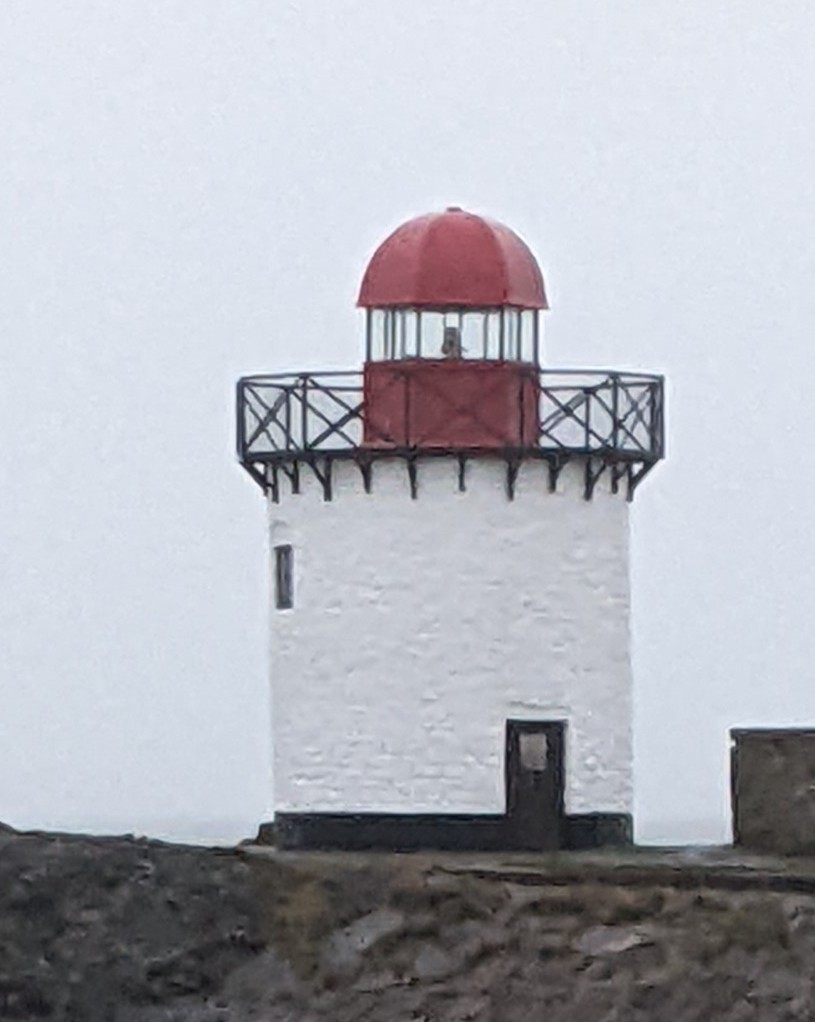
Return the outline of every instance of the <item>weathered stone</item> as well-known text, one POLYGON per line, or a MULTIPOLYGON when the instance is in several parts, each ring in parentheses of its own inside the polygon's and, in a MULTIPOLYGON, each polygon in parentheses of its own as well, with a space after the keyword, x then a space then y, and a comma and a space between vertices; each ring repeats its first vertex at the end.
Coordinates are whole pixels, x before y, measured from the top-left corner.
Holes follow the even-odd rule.
POLYGON ((421 948, 416 957, 414 965, 414 974, 420 980, 425 981, 429 980, 434 981, 447 977, 456 970, 459 961, 451 952, 436 946, 426 946, 421 948))
POLYGON ((803 863, 790 892, 778 892, 779 870, 748 876, 750 890, 742 890, 732 871, 700 891, 676 863, 653 876, 640 864, 625 883, 595 882, 585 858, 566 860, 571 877, 552 884, 532 864, 513 881, 498 863, 480 875, 454 876, 446 859, 444 883, 427 884, 434 856, 254 855, 250 852, 181 848, 124 839, 94 840, 17 835, 0 830, 0 1020, 14 1022, 379 1022, 424 1018, 439 1022, 572 1022, 576 1019, 689 1022, 797 1022, 815 1018, 811 963, 815 958, 815 882, 815 870, 803 863))
POLYGON ((371 975, 367 974, 353 985, 353 989, 360 992, 369 993, 378 993, 391 987, 404 985, 405 981, 398 976, 392 969, 373 974, 371 975))
POLYGON ((328 940, 323 957, 323 964, 329 969, 343 973, 351 971, 359 965, 363 955, 376 943, 404 926, 404 914, 397 909, 383 908, 368 913, 341 930, 332 934, 328 940))
POLYGON ((608 954, 617 954, 638 946, 652 942, 651 936, 640 927, 604 926, 597 926, 585 932, 575 943, 576 949, 589 956, 608 954))
POLYGON ((490 997, 483 995, 472 995, 465 994, 456 998, 454 1003, 441 1013, 440 1018, 441 1022, 485 1022, 490 1016, 490 997))
POLYGON ((561 933, 553 932, 545 932, 537 936, 536 941, 536 945, 541 958, 558 956, 566 953, 570 950, 570 946, 561 933))
POLYGON ((760 1002, 769 1001, 775 1003, 781 1003, 794 1000, 801 992, 804 982, 804 978, 799 970, 786 967, 777 967, 763 970, 755 978, 747 995, 748 999, 752 1002, 760 1002))
POLYGON ((257 1010, 269 1008, 274 1002, 289 1002, 304 998, 305 988, 292 969, 274 950, 266 949, 234 970, 227 978, 218 997, 218 1004, 226 1005, 238 1003, 257 1010))

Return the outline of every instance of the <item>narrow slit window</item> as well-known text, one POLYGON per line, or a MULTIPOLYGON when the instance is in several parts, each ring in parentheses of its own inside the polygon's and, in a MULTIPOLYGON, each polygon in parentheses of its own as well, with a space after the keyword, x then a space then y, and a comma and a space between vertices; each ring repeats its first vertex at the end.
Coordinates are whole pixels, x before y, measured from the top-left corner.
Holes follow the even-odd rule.
POLYGON ((291 609, 293 605, 293 549, 291 545, 287 544, 274 547, 275 561, 275 603, 277 609, 291 609))

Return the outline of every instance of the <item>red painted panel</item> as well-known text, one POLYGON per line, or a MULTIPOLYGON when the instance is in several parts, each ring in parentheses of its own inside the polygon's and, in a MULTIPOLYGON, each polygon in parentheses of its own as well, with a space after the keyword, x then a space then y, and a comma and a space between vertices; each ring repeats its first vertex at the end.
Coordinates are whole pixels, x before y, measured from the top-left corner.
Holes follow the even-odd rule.
POLYGON ((364 370, 364 444, 372 447, 463 448, 496 449, 537 445, 539 434, 539 392, 538 373, 534 366, 512 362, 420 359, 366 363, 364 370))
POLYGON ((548 309, 542 274, 535 257, 520 237, 503 224, 453 207, 442 213, 424 215, 402 224, 378 248, 371 259, 362 281, 358 302, 362 307, 466 308, 493 308, 507 305, 531 309, 548 309))

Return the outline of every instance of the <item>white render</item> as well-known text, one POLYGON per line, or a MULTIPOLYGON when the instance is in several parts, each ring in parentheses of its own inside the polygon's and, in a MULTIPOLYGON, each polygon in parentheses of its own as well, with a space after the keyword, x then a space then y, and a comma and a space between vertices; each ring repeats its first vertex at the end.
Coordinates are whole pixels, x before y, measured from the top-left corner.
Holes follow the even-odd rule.
POLYGON ((333 499, 327 503, 309 468, 301 471, 302 492, 295 496, 282 486, 280 504, 270 503, 271 546, 289 542, 294 548, 294 608, 271 611, 274 772, 274 806, 277 811, 329 811, 502 813, 504 809, 504 748, 506 719, 566 720, 566 813, 632 812, 632 710, 629 623, 629 518, 623 489, 611 495, 606 473, 589 502, 583 498, 583 466, 575 461, 563 470, 556 493, 549 493, 545 462, 529 461, 522 464, 512 502, 506 494, 506 467, 501 461, 473 460, 467 464, 466 492, 458 492, 458 461, 439 457, 418 462, 418 499, 411 499, 407 469, 399 459, 374 463, 372 493, 365 493, 358 468, 351 461, 334 464, 333 499))

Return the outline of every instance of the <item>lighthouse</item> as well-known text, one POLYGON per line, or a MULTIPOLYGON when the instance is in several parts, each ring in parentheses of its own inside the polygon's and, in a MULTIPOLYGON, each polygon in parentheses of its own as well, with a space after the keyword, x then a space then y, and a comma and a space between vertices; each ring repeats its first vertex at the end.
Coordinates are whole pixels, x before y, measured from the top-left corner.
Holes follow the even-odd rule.
POLYGON ((268 501, 272 595, 270 603, 274 838, 284 848, 354 848, 550 849, 628 843, 632 837, 632 678, 630 636, 629 506, 642 479, 663 456, 663 379, 658 375, 549 367, 543 353, 541 321, 548 304, 542 271, 524 240, 502 223, 455 207, 406 221, 386 238, 370 258, 357 298, 364 317, 364 365, 348 372, 293 372, 243 377, 237 388, 237 455, 268 501))

